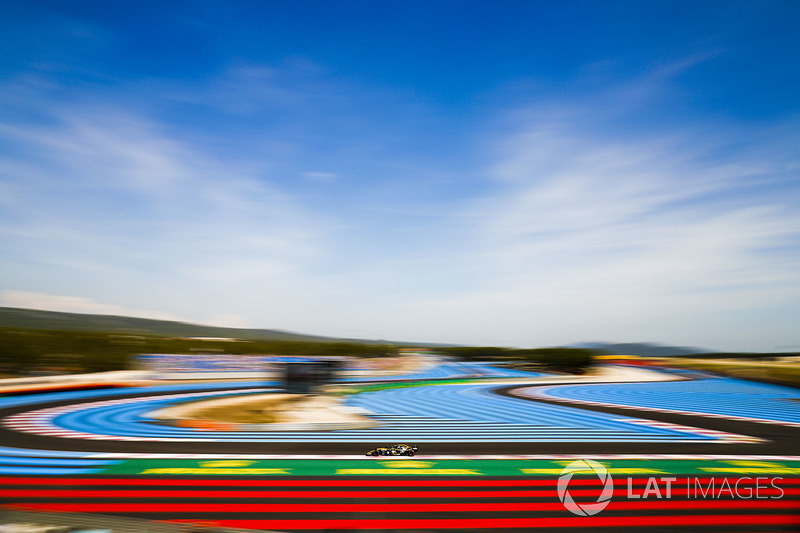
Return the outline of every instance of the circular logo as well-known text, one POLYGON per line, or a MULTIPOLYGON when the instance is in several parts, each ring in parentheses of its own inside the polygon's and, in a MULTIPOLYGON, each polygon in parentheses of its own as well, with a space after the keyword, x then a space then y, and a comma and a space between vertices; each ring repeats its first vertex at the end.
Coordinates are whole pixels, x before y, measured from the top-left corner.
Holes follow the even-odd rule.
POLYGON ((559 478, 557 486, 557 490, 559 498, 567 510, 577 515, 584 516, 591 516, 596 514, 603 510, 609 503, 613 494, 613 479, 604 466, 592 460, 582 459, 573 462, 564 468, 559 478), (569 492, 568 487, 570 481, 575 473, 589 474, 593 473, 597 475, 603 484, 602 490, 596 502, 584 503, 576 503, 569 492))

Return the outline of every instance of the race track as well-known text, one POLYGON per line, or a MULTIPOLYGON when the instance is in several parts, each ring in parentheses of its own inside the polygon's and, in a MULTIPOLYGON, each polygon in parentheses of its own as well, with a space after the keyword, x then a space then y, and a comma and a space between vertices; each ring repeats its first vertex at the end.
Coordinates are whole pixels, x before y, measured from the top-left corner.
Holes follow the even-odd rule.
MULTIPOLYGON (((380 422, 376 428, 332 431, 209 431, 160 424, 148 414, 165 406, 196 399, 260 393, 273 389, 270 383, 168 385, 138 389, 102 389, 13 396, 0 400, 0 495, 4 508, 122 515, 156 520, 199 521, 229 527, 294 531, 325 528, 331 530, 491 530, 631 527, 646 530, 720 527, 726 530, 794 530, 798 522, 800 409, 798 390, 716 377, 655 383, 536 385, 536 375, 528 374, 531 383, 450 383, 368 390, 348 397, 347 404, 380 422), (613 505, 596 517, 570 515, 554 492, 555 484, 566 463, 585 457, 601 461, 615 477, 613 505), (723 497, 699 501, 691 495, 690 478, 708 483, 748 474, 744 487, 756 488, 758 473, 783 480, 763 499, 723 497), (649 486, 648 476, 667 476, 686 476, 686 491, 668 499, 642 501, 630 491, 649 486), (366 449, 392 442, 409 442, 420 446, 418 457, 376 460, 364 457, 366 449)), ((474 366, 425 370, 429 378, 447 378, 477 372, 474 366)), ((506 372, 483 364, 482 375, 506 372)))

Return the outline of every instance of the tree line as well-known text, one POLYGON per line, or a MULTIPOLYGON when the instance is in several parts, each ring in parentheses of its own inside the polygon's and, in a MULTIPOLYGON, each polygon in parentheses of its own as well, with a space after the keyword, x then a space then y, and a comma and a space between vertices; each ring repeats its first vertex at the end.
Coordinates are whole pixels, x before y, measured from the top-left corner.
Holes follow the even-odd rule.
MULTIPOLYGON (((229 340, 213 340, 97 332, 0 328, 0 374, 8 376, 28 375, 39 373, 64 373, 95 372, 131 369, 135 355, 153 353, 225 353, 229 354, 374 357, 392 357, 398 355, 398 347, 393 345, 340 342, 229 340)), ((507 361, 523 365, 536 365, 552 370, 580 372, 591 363, 593 351, 569 348, 514 349, 491 347, 437 347, 428 351, 464 360, 486 360, 507 361)))
POLYGON ((33 372, 98 372, 132 368, 135 355, 153 353, 205 353, 297 355, 302 356, 324 356, 385 357, 396 354, 395 346, 339 342, 272 341, 244 340, 214 340, 78 331, 44 330, 33 330, 14 328, 0 328, 0 374, 21 375, 33 372))
POLYGON ((589 349, 562 347, 557 347, 522 349, 517 349, 498 347, 446 347, 437 349, 438 353, 465 360, 492 360, 516 363, 522 366, 538 366, 548 370, 581 373, 592 364, 593 358, 598 352, 589 349))

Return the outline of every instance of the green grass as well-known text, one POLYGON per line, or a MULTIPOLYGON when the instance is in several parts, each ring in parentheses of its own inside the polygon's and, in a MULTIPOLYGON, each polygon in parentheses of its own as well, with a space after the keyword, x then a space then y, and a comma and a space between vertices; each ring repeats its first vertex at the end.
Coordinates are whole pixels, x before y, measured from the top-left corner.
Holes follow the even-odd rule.
POLYGON ((338 395, 350 395, 359 393, 391 389, 436 385, 462 384, 479 382, 488 379, 499 379, 497 378, 471 378, 453 379, 433 380, 417 381, 394 383, 379 383, 363 385, 355 385, 344 388, 337 388, 330 391, 329 394, 338 395))

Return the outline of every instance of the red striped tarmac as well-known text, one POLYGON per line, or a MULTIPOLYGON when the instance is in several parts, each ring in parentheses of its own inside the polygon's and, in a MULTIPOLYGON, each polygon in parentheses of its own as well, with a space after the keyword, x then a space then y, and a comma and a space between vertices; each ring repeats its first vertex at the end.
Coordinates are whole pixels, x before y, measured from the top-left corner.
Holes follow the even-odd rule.
MULTIPOLYGON (((238 528, 278 530, 377 530, 462 529, 490 529, 592 528, 603 527, 607 528, 667 526, 786 526, 795 527, 800 526, 800 520, 796 514, 764 515, 759 514, 713 515, 692 515, 603 516, 572 516, 552 518, 477 518, 455 519, 368 519, 364 520, 350 519, 339 520, 333 519, 318 520, 312 519, 284 520, 256 520, 238 519, 203 521, 204 525, 238 528)), ((173 522, 190 523, 193 521, 177 520, 173 522)))
MULTIPOLYGON (((342 513, 451 512, 526 511, 564 511, 564 506, 559 502, 550 502, 532 501, 532 502, 408 503, 258 503, 93 503, 79 502, 57 503, 28 503, 15 505, 19 509, 50 511, 93 513, 159 513, 163 512, 186 513, 209 512, 232 513, 342 513)), ((651 500, 612 502, 607 509, 611 511, 624 510, 720 510, 743 509, 779 509, 798 510, 798 501, 771 499, 727 500, 687 500, 655 499, 651 500)))
MULTIPOLYGON (((377 491, 281 491, 259 490, 250 491, 236 490, 77 490, 67 489, 63 490, 17 489, 12 491, 0 489, 0 498, 215 498, 285 498, 289 499, 304 498, 433 498, 532 498, 554 496, 553 488, 544 490, 470 491, 377 491)), ((800 489, 781 489, 767 488, 760 491, 763 496, 800 496, 800 489)), ((569 490, 573 496, 589 496, 598 495, 595 488, 583 490, 569 490)), ((694 492, 690 489, 672 487, 672 496, 689 496, 694 492)), ((627 489, 613 489, 613 496, 627 496, 627 489)))
MULTIPOLYGON (((189 486, 196 487, 207 486, 230 487, 399 487, 516 487, 521 486, 528 487, 539 486, 556 487, 558 479, 519 478, 509 479, 468 479, 458 478, 438 479, 424 478, 361 479, 355 478, 284 479, 212 478, 144 478, 140 477, 128 478, 95 478, 83 477, 79 478, 29 477, 0 477, 0 485, 12 486, 19 485, 80 486, 110 486, 114 485, 133 486, 189 486)), ((732 484, 743 478, 739 477, 705 476, 687 476, 705 485, 714 480, 718 483, 732 484)), ((597 480, 575 478, 570 481, 570 486, 585 485, 597 485, 597 480)), ((780 480, 782 485, 800 485, 800 476, 780 480)), ((630 478, 633 486, 649 484, 649 477, 630 478)), ((625 486, 625 482, 617 480, 614 486, 625 486)), ((658 486, 665 486, 665 482, 659 481, 658 486)))
MULTIPOLYGON (((671 498, 629 498, 631 486, 637 494, 653 486, 649 477, 635 477, 615 480, 613 497, 607 508, 595 516, 576 516, 567 511, 556 495, 557 478, 420 479, 416 478, 379 479, 337 478, 296 479, 278 478, 210 478, 84 477, 0 476, 0 495, 7 508, 29 511, 112 514, 185 524, 274 531, 351 530, 400 531, 465 530, 478 531, 606 528, 610 531, 628 527, 640 532, 668 528, 684 531, 795 531, 800 529, 800 477, 780 478, 779 489, 761 486, 759 498, 699 498, 680 480, 689 479, 706 487, 711 482, 747 488, 756 488, 760 481, 729 476, 679 477, 676 483, 654 478, 662 493, 669 486, 671 498)), ((569 483, 572 497, 597 498, 597 480, 576 478, 569 483)))

